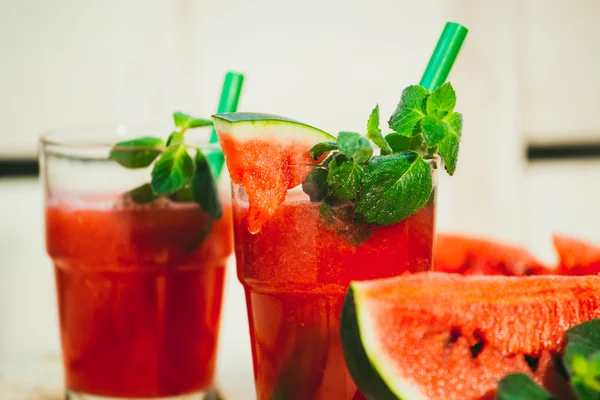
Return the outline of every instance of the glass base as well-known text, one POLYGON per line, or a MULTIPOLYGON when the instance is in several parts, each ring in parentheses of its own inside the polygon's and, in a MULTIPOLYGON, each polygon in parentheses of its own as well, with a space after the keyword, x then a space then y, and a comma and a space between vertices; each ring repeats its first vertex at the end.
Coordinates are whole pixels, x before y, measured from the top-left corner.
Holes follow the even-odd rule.
POLYGON ((100 396, 77 392, 67 390, 65 396, 65 400, 223 400, 223 398, 218 390, 212 389, 207 391, 197 392, 176 396, 143 398, 137 397, 133 398, 129 397, 120 397, 100 396))

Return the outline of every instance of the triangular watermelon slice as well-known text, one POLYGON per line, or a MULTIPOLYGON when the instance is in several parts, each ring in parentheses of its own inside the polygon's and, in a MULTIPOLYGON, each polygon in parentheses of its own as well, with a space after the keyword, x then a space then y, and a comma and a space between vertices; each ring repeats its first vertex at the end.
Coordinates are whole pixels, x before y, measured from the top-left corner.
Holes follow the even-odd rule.
POLYGON ((393 278, 351 283, 343 309, 341 321, 341 335, 347 366, 360 390, 368 399, 447 400, 473 400, 492 399, 499 380, 509 373, 518 372, 527 373, 561 399, 570 398, 568 385, 554 368, 553 357, 563 350, 565 331, 573 326, 600 316, 600 278, 596 276, 575 277, 553 276, 518 277, 492 276, 465 276, 442 273, 421 273, 393 278))
POLYGON ((236 112, 212 115, 214 124, 225 158, 232 182, 243 186, 248 197, 249 207, 248 226, 251 232, 258 232, 266 220, 270 218, 285 199, 287 190, 300 184, 311 170, 305 166, 318 164, 319 160, 313 160, 308 153, 312 146, 322 141, 335 140, 333 136, 317 128, 288 118, 270 114, 236 112))

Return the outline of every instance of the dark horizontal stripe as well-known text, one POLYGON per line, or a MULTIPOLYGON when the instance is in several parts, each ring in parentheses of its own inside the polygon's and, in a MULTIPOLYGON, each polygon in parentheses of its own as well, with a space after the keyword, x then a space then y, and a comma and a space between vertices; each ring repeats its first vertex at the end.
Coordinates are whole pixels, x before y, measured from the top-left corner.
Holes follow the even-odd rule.
POLYGON ((563 160, 587 158, 600 158, 600 143, 596 142, 592 143, 555 144, 548 144, 544 145, 540 144, 529 144, 527 147, 527 159, 530 161, 557 160, 563 160))
POLYGON ((11 160, 0 160, 0 177, 30 177, 39 175, 39 170, 38 161, 35 159, 29 159, 15 160, 9 159, 11 160))

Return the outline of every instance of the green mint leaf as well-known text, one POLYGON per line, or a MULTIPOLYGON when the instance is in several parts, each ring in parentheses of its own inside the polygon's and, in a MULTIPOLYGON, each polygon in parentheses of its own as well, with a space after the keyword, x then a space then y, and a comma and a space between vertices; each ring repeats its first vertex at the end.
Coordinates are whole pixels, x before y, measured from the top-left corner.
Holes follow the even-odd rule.
POLYGON ((390 154, 393 152, 389 145, 384 138, 381 130, 379 127, 380 122, 379 111, 379 106, 377 105, 372 111, 367 123, 367 131, 366 138, 374 142, 380 149, 381 155, 385 155, 390 154))
POLYGON ((357 163, 365 163, 370 159, 373 153, 373 149, 369 141, 360 134, 352 132, 340 132, 337 138, 337 145, 340 151, 357 163))
POLYGON ((350 200, 356 198, 359 189, 361 185, 361 181, 364 174, 364 168, 360 165, 350 159, 346 158, 344 155, 340 155, 332 160, 329 166, 329 173, 327 177, 327 182, 332 192, 333 196, 339 200, 350 200))
POLYGON ((366 218, 366 222, 387 225, 396 223, 411 215, 425 204, 431 195, 432 187, 432 178, 429 164, 416 152, 408 151, 407 152, 384 156, 373 157, 366 169, 363 179, 363 185, 359 193, 359 199, 354 210, 366 218))
POLYGON ((579 399, 590 400, 595 400, 600 399, 600 383, 597 378, 600 378, 600 353, 595 353, 588 358, 579 352, 578 354, 571 354, 569 361, 567 363, 568 369, 572 375, 570 381, 574 391, 577 393, 579 399))
POLYGON ((587 359, 600 352, 600 319, 594 319, 572 327, 566 331, 565 335, 567 343, 567 347, 564 354, 564 364, 570 377, 576 376, 579 373, 572 367, 577 364, 579 358, 587 359))
POLYGON ((167 149, 156 162, 152 171, 152 179, 151 183, 153 191, 157 194, 163 194, 168 195, 181 189, 188 184, 194 175, 194 162, 188 152, 187 148, 174 139, 167 149))
POLYGON ((324 141, 326 142, 322 142, 318 143, 312 147, 309 151, 309 155, 312 159, 317 160, 323 153, 338 149, 337 148, 337 146, 335 142, 331 141, 324 141))
POLYGON ((563 364, 569 376, 572 377, 577 376, 577 371, 573 368, 579 364, 577 360, 581 357, 586 359, 596 352, 595 347, 591 346, 586 343, 574 342, 569 342, 563 356, 563 364))
POLYGON ((565 336, 569 345, 576 344, 582 347, 586 357, 590 356, 600 350, 600 319, 594 319, 575 326, 566 331, 565 336))
POLYGON ((456 94, 450 82, 446 82, 433 91, 427 100, 426 105, 426 109, 427 115, 431 116, 437 119, 442 119, 451 114, 453 111, 456 104, 456 94))
POLYGON ((196 128, 201 127, 212 126, 213 124, 212 120, 202 119, 196 118, 192 118, 189 122, 189 128, 196 128))
POLYGON ((185 129, 209 126, 213 124, 211 120, 204 119, 194 118, 184 113, 180 112, 175 112, 173 115, 174 122, 177 127, 185 129))
POLYGON ((427 149, 427 144, 425 140, 421 134, 418 134, 412 137, 408 137, 397 133, 392 133, 385 136, 385 140, 389 145, 393 153, 400 153, 410 150, 423 154, 427 149))
POLYGON ((381 133, 381 130, 379 129, 380 121, 379 108, 378 103, 375 108, 372 111, 369 117, 367 124, 367 132, 377 132, 381 133))
POLYGON ((462 114, 455 112, 446 118, 449 128, 449 132, 445 139, 438 143, 439 154, 443 159, 446 171, 449 175, 453 175, 456 169, 456 167, 459 149, 459 145, 462 131, 462 114))
POLYGON ((109 158, 114 160, 121 165, 131 169, 148 167, 158 156, 161 152, 160 148, 166 145, 162 139, 153 137, 142 137, 140 138, 128 140, 117 143, 109 153, 109 158))
POLYGON ((589 367, 590 375, 594 377, 600 377, 600 352, 597 352, 589 356, 589 367))
POLYGON ((328 192, 328 188, 327 179, 328 173, 327 169, 318 167, 312 170, 305 179, 302 183, 302 188, 305 193, 309 195, 310 201, 315 202, 322 201, 326 196, 328 192))
POLYGON ((195 173, 190 184, 193 200, 200 205, 200 207, 214 219, 220 219, 222 216, 222 209, 218 194, 217 184, 214 178, 208 161, 204 154, 198 149, 196 153, 195 162, 195 173))
POLYGON ((580 399, 600 399, 600 319, 594 319, 570 328, 565 334, 566 339, 568 344, 563 359, 563 363, 571 379, 571 384, 580 399))
POLYGON ((556 400, 553 396, 537 384, 527 375, 523 373, 513 373, 505 376, 498 384, 498 390, 496 396, 496 400, 556 400))
POLYGON ((570 364, 572 372, 573 370, 574 377, 578 375, 584 377, 588 374, 588 360, 584 355, 580 354, 575 354, 572 358, 570 364))
POLYGON ((189 186, 189 185, 175 192, 168 196, 170 200, 171 200, 178 203, 183 203, 192 202, 193 198, 191 190, 189 186))
MULTIPOLYGON (((596 400, 600 398, 600 352, 596 352, 588 358, 587 369, 587 374, 586 378, 583 382, 588 390, 586 391, 586 395, 588 395, 588 398, 596 400)), ((584 399, 581 393, 578 392, 580 399, 584 399)))
POLYGON ((142 185, 133 189, 128 193, 132 201, 137 204, 146 204, 150 203, 155 200, 158 196, 153 192, 150 183, 146 183, 142 185))
POLYGON ((405 136, 413 136, 418 129, 420 120, 426 115, 425 108, 425 104, 429 95, 429 91, 422 87, 417 85, 413 85, 404 89, 401 96, 400 102, 390 118, 388 122, 390 128, 396 132, 405 136))
POLYGON ((587 382, 578 377, 574 377, 570 382, 573 390, 576 394, 579 400, 596 400, 600 399, 600 393, 594 388, 589 386, 587 382))
POLYGON ((184 139, 184 132, 178 131, 173 131, 169 136, 166 143, 166 146, 169 147, 172 145, 178 144, 182 144, 184 139))
POLYGON ((175 126, 179 127, 180 128, 187 128, 187 126, 192 117, 184 113, 178 111, 173 114, 173 117, 175 126))
POLYGON ((449 125, 446 121, 437 119, 430 116, 426 116, 420 121, 422 133, 427 142, 428 146, 435 146, 447 137, 451 129, 449 125))

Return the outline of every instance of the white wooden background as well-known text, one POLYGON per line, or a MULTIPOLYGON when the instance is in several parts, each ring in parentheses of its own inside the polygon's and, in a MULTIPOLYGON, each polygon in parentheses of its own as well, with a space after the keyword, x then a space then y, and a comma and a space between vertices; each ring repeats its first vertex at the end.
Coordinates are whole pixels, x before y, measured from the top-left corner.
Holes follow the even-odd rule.
MULTIPOLYGON (((600 78, 597 72, 600 55, 596 40, 600 35, 600 2, 593 0, 426 0, 418 1, 278 0, 101 0, 0 0, 0 157, 34 157, 35 139, 40 130, 72 124, 114 121, 167 121, 175 108, 206 115, 214 111, 225 69, 243 70, 247 78, 240 109, 285 114, 332 131, 363 128, 369 110, 379 101, 384 116, 392 112, 402 88, 418 81, 445 21, 455 20, 471 29, 450 79, 459 94, 457 109, 465 114, 464 138, 458 171, 452 179, 441 178, 438 229, 485 235, 526 245, 542 258, 551 261, 550 234, 554 231, 570 233, 600 244, 600 213, 596 211, 600 161, 525 163, 525 143, 597 138, 600 134, 599 103, 600 78)), ((0 182, 0 315, 0 381, 17 391, 51 383, 60 391, 60 372, 43 366, 57 363, 58 343, 52 274, 43 250, 40 194, 37 181, 6 179, 0 182)), ((219 376, 232 399, 248 399, 253 387, 243 296, 231 267, 228 277, 219 376)))

